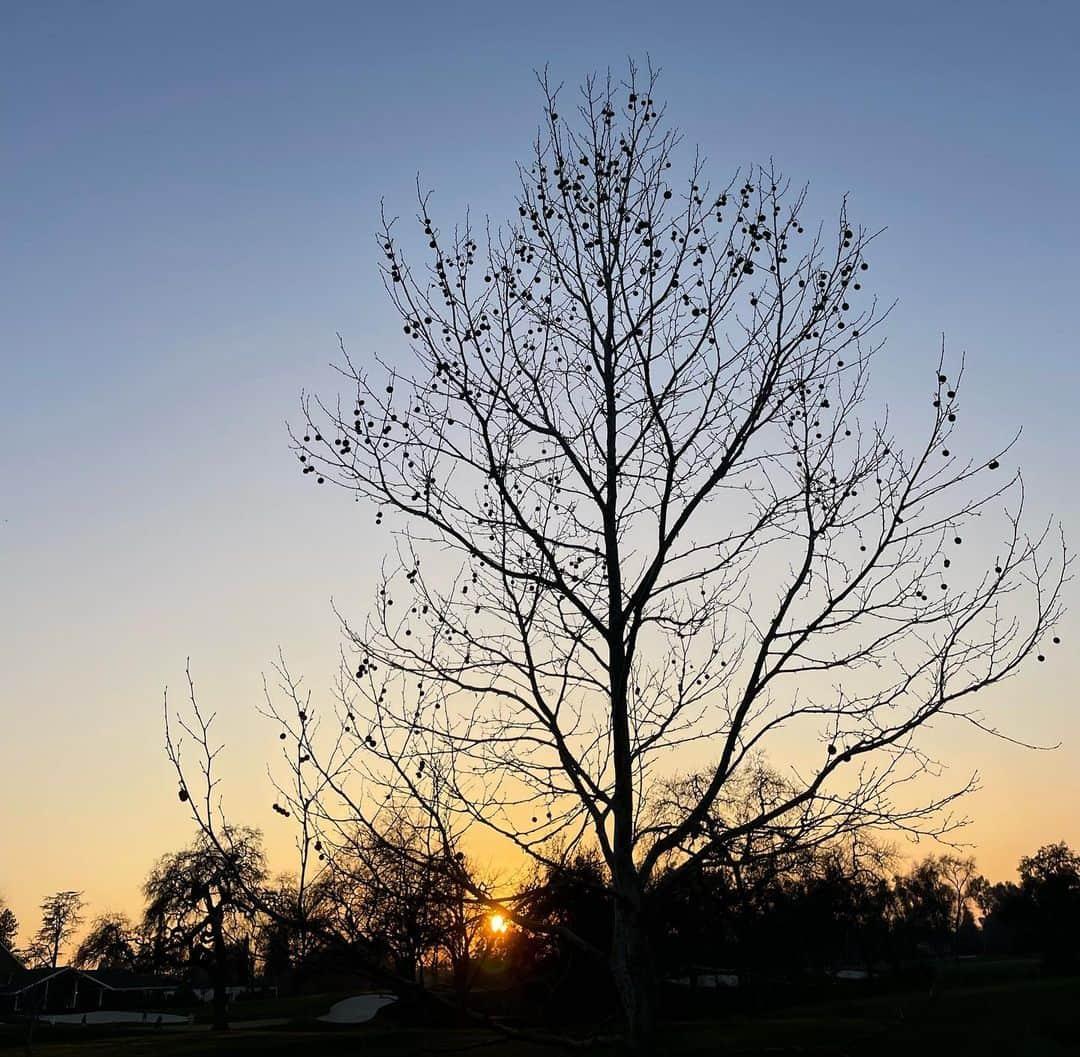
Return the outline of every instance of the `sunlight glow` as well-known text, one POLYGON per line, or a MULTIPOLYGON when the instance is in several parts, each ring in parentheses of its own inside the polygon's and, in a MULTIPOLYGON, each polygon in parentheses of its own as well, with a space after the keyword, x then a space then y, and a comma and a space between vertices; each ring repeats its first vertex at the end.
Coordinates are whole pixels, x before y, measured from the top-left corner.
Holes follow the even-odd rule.
POLYGON ((496 934, 501 934, 506 932, 508 927, 508 923, 504 917, 500 914, 493 914, 489 920, 489 926, 491 931, 496 934))

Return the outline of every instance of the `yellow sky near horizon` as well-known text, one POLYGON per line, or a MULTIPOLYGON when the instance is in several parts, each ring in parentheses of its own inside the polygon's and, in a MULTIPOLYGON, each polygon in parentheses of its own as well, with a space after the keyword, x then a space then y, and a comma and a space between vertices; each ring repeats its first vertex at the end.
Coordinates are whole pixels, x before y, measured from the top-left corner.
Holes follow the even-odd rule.
MULTIPOLYGON (((48 783, 38 791, 38 799, 5 827, 5 848, 24 847, 24 857, 0 860, 0 894, 20 919, 20 942, 25 942, 36 926, 38 902, 52 891, 73 888, 85 891, 87 919, 106 910, 120 910, 136 917, 141 907, 140 882, 157 856, 181 846, 194 834, 163 752, 152 744, 136 768, 100 767, 79 791, 78 817, 102 822, 68 829, 64 803, 69 789, 48 783)), ((1074 800, 1064 793, 1075 786, 1080 762, 1080 747, 1073 741, 1047 752, 1027 749, 975 732, 965 733, 955 728, 929 731, 927 743, 936 754, 949 757, 950 767, 936 787, 940 791, 978 769, 982 785, 959 805, 974 821, 959 837, 965 854, 974 854, 983 873, 993 880, 1014 879, 1017 860, 1044 844, 1063 840, 1080 849, 1080 821, 1074 800)), ((248 705, 224 706, 208 680, 200 679, 200 697, 219 709, 222 736, 229 742, 222 765, 225 801, 230 818, 263 828, 271 869, 287 873, 295 861, 292 826, 269 811, 274 795, 266 779, 259 750, 269 755, 277 751, 276 729, 253 713, 258 695, 250 694, 248 705)), ((1050 743, 1060 732, 1062 715, 1051 702, 1066 694, 1065 678, 1048 665, 1007 685, 998 715, 1023 721, 1025 738, 1050 743)), ((514 862, 492 838, 480 835, 469 850, 486 869, 504 870, 514 862)), ((897 848, 905 858, 942 853, 947 849, 929 840, 914 846, 899 840, 897 848)))

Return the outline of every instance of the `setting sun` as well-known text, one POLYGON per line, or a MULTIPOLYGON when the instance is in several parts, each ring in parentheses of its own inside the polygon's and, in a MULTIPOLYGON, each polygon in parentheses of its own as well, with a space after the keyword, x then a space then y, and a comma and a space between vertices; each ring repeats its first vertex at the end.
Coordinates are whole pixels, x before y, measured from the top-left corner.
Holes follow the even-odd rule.
POLYGON ((489 924, 490 929, 493 933, 500 934, 507 932, 508 923, 502 914, 495 914, 490 917, 489 924))

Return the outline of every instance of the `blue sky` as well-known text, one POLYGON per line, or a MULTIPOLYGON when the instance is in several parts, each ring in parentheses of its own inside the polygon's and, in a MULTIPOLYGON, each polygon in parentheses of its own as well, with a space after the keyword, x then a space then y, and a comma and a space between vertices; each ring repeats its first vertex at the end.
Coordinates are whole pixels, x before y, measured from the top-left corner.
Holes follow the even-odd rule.
MULTIPOLYGON (((941 337, 967 353, 972 446, 1026 428, 1019 447, 1034 516, 1057 512, 1074 542, 1080 537, 1075 268, 1080 231, 1079 8, 1071 3, 568 4, 8 2, 0 12, 3 154, 0 356, 0 801, 6 805, 0 889, 26 919, 46 891, 81 886, 100 905, 129 906, 149 861, 187 836, 160 749, 161 689, 180 684, 187 654, 231 741, 236 811, 268 826, 261 758, 271 735, 251 720, 263 673, 281 645, 318 691, 330 683, 339 638, 328 600, 362 610, 378 555, 365 535, 371 522, 343 496, 309 488, 289 455, 284 427, 304 387, 332 393, 337 330, 355 353, 396 355, 399 328, 381 293, 373 237, 381 198, 391 212, 410 213, 416 174, 436 190, 434 210, 447 227, 467 206, 496 220, 511 212, 515 161, 526 156, 540 107, 533 70, 544 65, 571 90, 585 73, 652 55, 672 120, 704 151, 717 178, 770 155, 796 182, 811 181, 811 212, 827 219, 846 192, 855 218, 886 231, 874 253, 874 289, 897 300, 881 376, 902 417, 934 362, 941 337), (101 832, 101 818, 124 816, 123 832, 101 832)), ((981 743, 956 755, 987 769, 995 790, 972 802, 984 859, 999 871, 1043 840, 1080 838, 1075 822, 1055 807, 1026 808, 1005 792, 1014 786, 1043 806, 1079 792, 1080 726, 1075 707, 1080 664, 1064 656, 1023 685, 1023 729, 1065 744, 1052 758, 981 743)))

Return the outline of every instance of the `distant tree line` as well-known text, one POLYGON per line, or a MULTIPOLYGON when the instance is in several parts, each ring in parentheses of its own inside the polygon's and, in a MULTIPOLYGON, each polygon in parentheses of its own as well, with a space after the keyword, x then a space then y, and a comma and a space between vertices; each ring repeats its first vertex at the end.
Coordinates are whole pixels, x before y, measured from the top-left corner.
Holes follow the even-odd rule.
MULTIPOLYGON (((227 986, 260 982, 287 989, 314 987, 329 976, 374 971, 413 989, 435 986, 464 1004, 473 990, 516 992, 520 1009, 535 1017, 590 1020, 616 1004, 610 983, 578 946, 560 938, 569 932, 603 949, 614 920, 603 860, 595 851, 553 852, 550 865, 536 868, 514 913, 535 923, 535 930, 504 929, 433 856, 426 870, 414 865, 424 846, 424 833, 403 816, 394 843, 378 845, 359 835, 353 856, 321 874, 297 913, 297 885, 293 878, 270 879, 257 830, 230 830, 228 857, 204 837, 157 862, 144 882, 145 909, 137 920, 113 911, 95 917, 71 957, 75 967, 169 974, 212 987, 218 1026, 227 1024, 227 986)), ((809 847, 746 847, 743 855, 703 859, 693 872, 661 873, 647 898, 657 976, 692 983, 702 974, 728 973, 761 981, 827 975, 845 967, 873 976, 893 976, 940 959, 968 955, 1039 956, 1049 970, 1075 971, 1080 950, 1080 855, 1064 843, 1046 845, 1018 863, 1018 880, 992 883, 979 873, 974 859, 956 854, 931 855, 900 869, 893 853, 859 834, 809 847)), ((21 954, 29 966, 59 965, 83 917, 82 893, 66 890, 43 900, 41 925, 21 954)), ((0 903, 0 940, 10 947, 18 930, 14 914, 0 903)))
MULTIPOLYGON (((769 983, 832 974, 841 969, 856 970, 859 975, 894 977, 929 967, 941 959, 975 955, 1040 957, 1047 970, 1076 971, 1080 954, 1080 856, 1064 843, 1047 845, 1019 862, 1019 882, 991 883, 978 872, 974 859, 955 854, 931 855, 898 871, 893 854, 858 839, 754 859, 704 862, 689 876, 661 876, 647 895, 657 976, 689 983, 720 972, 769 983)), ((602 947, 612 920, 600 857, 583 852, 561 867, 548 870, 526 910, 532 916, 579 930, 602 947)), ((523 933, 511 947, 515 971, 523 981, 546 986, 546 1003, 564 1013, 573 1005, 586 1018, 595 999, 595 968, 571 947, 523 933)))

